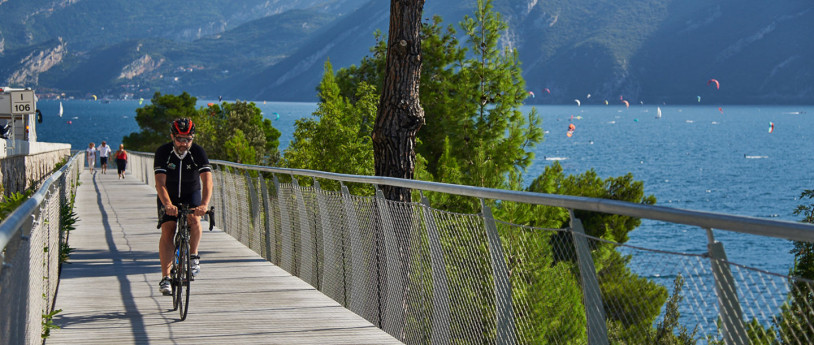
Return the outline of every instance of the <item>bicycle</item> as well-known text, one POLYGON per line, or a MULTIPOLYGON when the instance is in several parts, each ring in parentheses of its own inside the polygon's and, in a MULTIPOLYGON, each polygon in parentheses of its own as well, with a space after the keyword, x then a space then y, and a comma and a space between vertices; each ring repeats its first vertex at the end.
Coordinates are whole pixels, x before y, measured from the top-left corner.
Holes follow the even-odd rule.
MULTIPOLYGON (((176 248, 171 270, 171 281, 173 301, 173 311, 179 310, 181 321, 185 321, 187 314, 189 305, 190 283, 194 278, 192 274, 190 253, 189 251, 190 231, 186 216, 195 212, 185 204, 178 205, 177 228, 174 240, 175 248, 176 248)), ((206 213, 209 219, 209 230, 211 231, 215 225, 214 218, 214 207, 211 207, 206 213)))

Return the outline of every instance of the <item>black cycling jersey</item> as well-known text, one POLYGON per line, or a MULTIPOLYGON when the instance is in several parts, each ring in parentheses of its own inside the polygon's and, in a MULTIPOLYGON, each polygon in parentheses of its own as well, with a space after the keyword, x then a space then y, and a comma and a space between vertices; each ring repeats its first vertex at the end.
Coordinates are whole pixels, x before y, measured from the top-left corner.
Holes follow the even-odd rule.
POLYGON ((190 147, 184 154, 179 156, 174 149, 173 143, 171 142, 161 146, 156 150, 154 160, 154 170, 156 175, 161 174, 166 174, 166 187, 172 201, 180 200, 182 196, 189 195, 201 189, 199 174, 203 172, 211 172, 211 166, 208 160, 206 153, 202 147, 194 143, 190 147))

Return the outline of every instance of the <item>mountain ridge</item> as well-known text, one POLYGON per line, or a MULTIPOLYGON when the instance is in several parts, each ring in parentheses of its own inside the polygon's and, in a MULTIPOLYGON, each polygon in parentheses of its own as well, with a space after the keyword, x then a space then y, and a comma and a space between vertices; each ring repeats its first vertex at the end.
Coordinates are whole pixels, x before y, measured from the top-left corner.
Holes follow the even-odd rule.
MULTIPOLYGON (((814 104, 814 68, 804 62, 814 60, 814 45, 807 44, 809 35, 814 32, 814 4, 799 0, 779 0, 770 4, 757 0, 723 0, 712 3, 701 0, 641 0, 619 1, 583 0, 495 0, 493 4, 510 26, 500 42, 518 50, 527 87, 538 96, 526 102, 530 104, 564 104, 580 98, 584 103, 619 102, 620 96, 632 103, 687 104, 697 102, 699 95, 705 103, 749 104, 765 103, 814 104), (721 81, 721 90, 713 90, 704 83, 712 77, 721 81)), ((52 10, 53 26, 25 31, 27 36, 44 38, 26 45, 21 39, 7 39, 9 23, 0 26, 0 81, 83 98, 90 93, 105 94, 112 98, 150 96, 155 91, 170 93, 188 91, 200 97, 288 101, 314 101, 324 61, 329 58, 336 69, 359 63, 375 42, 374 31, 381 30, 386 35, 389 18, 389 3, 381 1, 347 0, 342 1, 290 0, 283 6, 257 0, 236 0, 231 8, 222 0, 205 0, 222 13, 218 16, 201 10, 199 21, 180 26, 170 35, 145 37, 115 36, 119 40, 85 48, 87 41, 76 42, 70 35, 49 37, 48 28, 68 26, 59 13, 77 13, 52 10), (25 68, 21 58, 61 46, 61 60, 47 69, 21 73, 25 68), (257 17, 235 25, 217 26, 207 33, 200 18, 232 18, 239 15, 257 17), (240 13, 257 7, 253 14, 240 13)), ((437 14, 458 30, 459 39, 465 40, 457 23, 473 10, 474 3, 427 2, 424 9, 424 19, 437 14)), ((17 12, 28 6, 32 18, 43 18, 48 9, 71 1, 30 0, 27 6, 19 0, 0 2, 0 12, 17 5, 17 12)))

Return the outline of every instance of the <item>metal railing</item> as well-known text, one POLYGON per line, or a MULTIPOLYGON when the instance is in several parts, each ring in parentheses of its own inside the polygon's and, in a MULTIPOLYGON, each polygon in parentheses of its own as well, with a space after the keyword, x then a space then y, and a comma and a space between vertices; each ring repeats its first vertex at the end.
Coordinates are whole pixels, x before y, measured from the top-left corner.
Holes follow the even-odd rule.
MULTIPOLYGON (((808 300, 795 301, 789 296, 812 296, 812 282, 729 262, 722 244, 713 237, 714 229, 814 243, 814 225, 638 204, 601 199, 501 190, 421 181, 245 165, 213 160, 215 188, 213 202, 222 229, 270 261, 303 280, 405 343, 575 344, 642 343, 713 343, 738 344, 761 343, 806 344, 814 342, 814 320, 808 319, 814 311, 808 300), (697 244, 695 252, 671 252, 630 246, 587 235, 575 212, 596 212, 667 222, 706 232, 706 241, 697 244), (570 226, 562 229, 523 226, 495 219, 487 201, 511 202, 565 208, 570 216, 570 226), (434 192, 480 198, 483 211, 477 214, 460 214, 432 208, 423 192, 434 192), (405 203, 386 200, 378 189, 379 184, 405 187, 421 193, 421 202, 405 203), (347 185, 376 192, 372 195, 353 195, 347 185), (336 185, 338 190, 324 190, 319 183, 336 185)), ((130 152, 130 171, 148 184, 154 184, 151 154, 130 152)))
POLYGON ((71 157, 65 165, 46 179, 35 193, 0 223, 0 260, 2 264, 0 271, 0 344, 42 344, 42 339, 44 316, 52 312, 58 281, 61 245, 67 241, 60 232, 61 224, 60 209, 69 203, 70 198, 75 192, 84 154, 80 153, 71 157))

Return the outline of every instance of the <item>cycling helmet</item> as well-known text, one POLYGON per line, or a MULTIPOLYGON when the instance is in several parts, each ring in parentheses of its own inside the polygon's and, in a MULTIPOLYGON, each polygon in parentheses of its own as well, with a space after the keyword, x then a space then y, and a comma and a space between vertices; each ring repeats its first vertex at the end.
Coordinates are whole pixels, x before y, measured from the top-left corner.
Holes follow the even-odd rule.
POLYGON ((190 135, 190 136, 195 134, 195 126, 191 119, 187 118, 180 118, 173 121, 171 125, 171 131, 173 135, 190 135))

